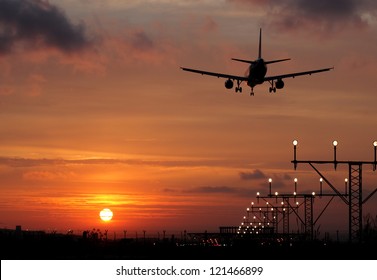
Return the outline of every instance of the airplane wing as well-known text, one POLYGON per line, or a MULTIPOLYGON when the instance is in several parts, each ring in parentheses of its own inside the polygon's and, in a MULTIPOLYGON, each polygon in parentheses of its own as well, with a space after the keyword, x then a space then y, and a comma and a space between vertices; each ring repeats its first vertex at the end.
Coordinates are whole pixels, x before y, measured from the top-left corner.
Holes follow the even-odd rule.
POLYGON ((271 81, 285 78, 289 78, 291 77, 293 78, 297 76, 308 75, 310 75, 316 73, 327 71, 334 69, 334 67, 330 67, 332 68, 328 68, 313 70, 309 71, 292 73, 288 74, 285 74, 273 76, 269 76, 264 78, 264 81, 271 81))
POLYGON ((182 70, 187 71, 204 75, 214 76, 220 78, 225 78, 233 80, 242 81, 247 81, 247 77, 243 76, 238 76, 226 74, 211 72, 199 70, 187 68, 181 67, 182 70))

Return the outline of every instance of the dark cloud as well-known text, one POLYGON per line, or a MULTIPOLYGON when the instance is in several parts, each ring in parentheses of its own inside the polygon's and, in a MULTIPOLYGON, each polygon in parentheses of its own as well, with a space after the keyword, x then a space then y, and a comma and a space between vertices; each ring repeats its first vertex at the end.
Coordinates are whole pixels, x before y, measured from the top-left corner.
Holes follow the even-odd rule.
MULTIPOLYGON (((293 1, 292 4, 296 4, 296 9, 303 12, 306 16, 321 17, 325 16, 338 17, 346 17, 355 13, 357 6, 356 1, 352 0, 334 0, 330 1, 326 0, 318 0, 314 1, 306 0, 299 0, 297 1, 293 1)), ((357 1, 360 2, 360 0, 357 1)))
POLYGON ((51 47, 67 53, 83 49, 88 46, 89 42, 84 33, 84 28, 83 24, 73 25, 61 10, 57 7, 52 5, 45 1, 39 0, 0 0, 0 54, 8 54, 16 44, 21 43, 25 44, 30 47, 51 47))
POLYGON ((267 178, 265 174, 261 171, 257 169, 253 171, 255 172, 240 172, 239 174, 241 179, 244 180, 264 179, 267 178))
POLYGON ((235 193, 237 192, 235 188, 230 187, 226 186, 205 186, 201 187, 198 187, 190 190, 187 192, 204 193, 235 193))
POLYGON ((246 197, 255 195, 255 190, 236 187, 222 186, 200 186, 202 187, 198 187, 186 190, 184 192, 188 193, 209 194, 230 194, 235 196, 239 196, 246 197))
POLYGON ((263 19, 267 25, 270 25, 279 30, 294 29, 304 29, 310 27, 313 29, 331 32, 345 28, 354 27, 358 28, 367 26, 369 24, 368 20, 377 17, 377 2, 372 0, 308 0, 267 0, 263 1, 255 0, 227 0, 230 2, 244 5, 253 9, 257 8, 265 11, 266 15, 263 19))
POLYGON ((368 24, 363 14, 368 11, 372 2, 369 3, 369 0, 334 0, 330 1, 324 0, 318 0, 314 1, 306 0, 299 0, 297 1, 286 1, 293 8, 289 9, 282 9, 280 14, 282 19, 282 26, 288 28, 313 26, 323 30, 333 31, 341 29, 345 27, 363 27, 368 24), (297 24, 293 27, 291 23, 297 24))
POLYGON ((153 41, 152 41, 144 31, 137 31, 139 32, 135 32, 132 36, 132 44, 134 48, 145 51, 152 49, 153 49, 154 45, 153 41))

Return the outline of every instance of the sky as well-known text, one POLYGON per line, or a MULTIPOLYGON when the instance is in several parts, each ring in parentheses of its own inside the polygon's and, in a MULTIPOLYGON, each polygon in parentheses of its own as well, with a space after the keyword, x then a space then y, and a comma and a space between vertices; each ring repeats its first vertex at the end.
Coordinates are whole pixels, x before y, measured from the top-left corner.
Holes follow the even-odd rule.
MULTIPOLYGON (((373 161, 373 141, 377 140, 376 83, 377 63, 377 2, 370 0, 267 0, 261 1, 247 0, 140 0, 136 1, 62 0, 0 0, 0 181, 0 228, 13 228, 20 224, 24 229, 66 232, 71 229, 75 232, 96 228, 117 232, 148 232, 217 232, 220 226, 238 226, 257 193, 268 195, 268 179, 272 178, 272 192, 291 193, 294 189, 294 178, 298 178, 298 191, 304 193, 319 192, 319 177, 310 166, 301 163, 295 171, 293 164, 293 140, 298 140, 297 160, 333 160, 333 140, 338 140, 337 159, 345 161, 373 161), (243 76, 248 65, 232 61, 232 57, 250 60, 258 58, 259 28, 262 28, 262 57, 267 60, 291 58, 290 61, 269 65, 268 75, 272 75, 330 67, 334 70, 313 75, 285 79, 285 88, 270 94, 268 82, 254 87, 254 96, 249 95, 250 88, 243 84, 243 94, 224 88, 225 80, 182 71, 180 66, 243 76), (106 223, 99 219, 99 211, 109 207, 114 213, 113 219, 106 223)), ((348 231, 348 208, 341 199, 335 198, 315 225, 322 233, 333 230, 348 231)), ((318 167, 342 193, 348 175, 348 165, 339 165, 336 170, 331 164, 318 167)), ((363 166, 363 198, 377 188, 377 175, 370 164, 363 166)), ((363 205, 363 214, 376 217, 376 194, 363 205)), ((328 198, 315 198, 315 218, 319 215, 328 198)), ((323 190, 331 194, 331 189, 326 185, 323 190)), ((292 229, 299 224, 295 217, 292 229)))

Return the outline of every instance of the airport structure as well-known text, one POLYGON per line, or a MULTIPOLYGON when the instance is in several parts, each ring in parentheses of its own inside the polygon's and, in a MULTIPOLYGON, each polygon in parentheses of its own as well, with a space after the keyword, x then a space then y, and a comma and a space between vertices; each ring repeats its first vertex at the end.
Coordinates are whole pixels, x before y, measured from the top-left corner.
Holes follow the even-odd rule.
POLYGON ((201 258, 216 259, 243 258, 250 259, 250 251, 258 258, 295 259, 298 254, 301 259, 325 258, 330 259, 365 259, 366 255, 372 259, 377 248, 377 223, 369 230, 363 226, 363 205, 377 192, 377 188, 372 191, 364 198, 363 193, 363 178, 362 173, 364 165, 371 165, 374 172, 377 165, 376 157, 377 141, 373 142, 374 152, 374 161, 337 161, 337 141, 333 141, 334 155, 333 160, 324 161, 314 160, 297 160, 297 153, 298 141, 293 141, 294 156, 292 161, 295 171, 298 165, 307 164, 319 175, 319 193, 312 192, 308 193, 297 191, 298 179, 294 178, 294 191, 290 193, 280 193, 272 190, 272 179, 268 179, 268 191, 266 195, 256 194, 256 201, 247 207, 240 226, 220 226, 219 232, 191 232, 183 231, 180 235, 168 233, 164 230, 162 236, 158 233, 157 237, 148 235, 144 229, 141 236, 130 237, 125 229, 122 238, 109 238, 107 230, 103 233, 98 229, 94 229, 75 236, 71 230, 66 233, 22 230, 21 224, 14 229, 0 229, 0 256, 4 259, 113 259, 169 259, 173 256, 178 259, 194 259, 201 258), (320 240, 318 231, 313 228, 334 198, 339 198, 348 208, 348 242, 333 241, 328 233, 320 240), (348 176, 345 180, 344 189, 340 192, 319 169, 317 165, 332 165, 335 171, 338 165, 348 165, 348 176), (323 209, 314 208, 314 200, 328 196, 328 201, 324 201, 323 209), (330 187, 331 193, 322 191, 324 183, 330 187), (292 229, 293 221, 297 222, 298 228, 292 229))
POLYGON ((298 142, 293 140, 294 154, 294 158, 292 161, 295 171, 299 164, 308 164, 320 177, 320 193, 297 193, 297 178, 294 179, 294 192, 281 194, 277 192, 272 193, 272 178, 269 179, 269 195, 261 196, 259 192, 256 194, 257 204, 251 201, 251 206, 246 209, 247 212, 237 230, 237 234, 244 237, 251 235, 257 237, 273 236, 275 240, 281 237, 287 239, 287 237, 292 238, 295 234, 290 231, 290 218, 293 214, 300 221, 302 228, 301 234, 297 234, 296 239, 313 241, 315 239, 314 232, 314 226, 334 198, 339 197, 348 207, 348 241, 351 243, 359 243, 363 241, 363 230, 362 209, 364 204, 377 192, 377 188, 372 191, 367 197, 363 198, 363 177, 362 175, 363 165, 371 165, 375 172, 377 163, 376 158, 377 141, 373 142, 374 152, 374 161, 337 161, 337 149, 338 142, 333 140, 334 156, 333 160, 324 161, 322 160, 297 160, 297 150, 298 142), (340 192, 318 168, 317 165, 327 165, 331 163, 336 171, 337 165, 348 165, 348 178, 345 179, 345 185, 344 192, 340 192), (315 220, 313 206, 315 198, 325 196, 331 198, 315 220), (328 194, 322 192, 323 183, 327 184, 333 192, 328 194))

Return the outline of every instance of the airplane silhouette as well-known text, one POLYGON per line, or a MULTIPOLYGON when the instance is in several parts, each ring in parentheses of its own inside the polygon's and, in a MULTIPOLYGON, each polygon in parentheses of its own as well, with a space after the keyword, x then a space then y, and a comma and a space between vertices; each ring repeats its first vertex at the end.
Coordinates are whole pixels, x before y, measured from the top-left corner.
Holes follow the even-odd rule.
POLYGON ((226 78, 225 85, 226 89, 232 89, 235 81, 237 82, 237 86, 235 88, 235 92, 239 92, 242 93, 242 87, 240 86, 243 81, 247 82, 247 84, 251 89, 250 95, 253 96, 254 92, 253 90, 256 85, 260 85, 267 81, 271 85, 268 92, 276 92, 276 89, 282 89, 284 86, 283 78, 293 78, 297 76, 308 75, 321 72, 328 71, 335 68, 334 67, 293 73, 271 76, 266 76, 267 72, 267 64, 270 64, 290 60, 290 58, 269 61, 265 61, 262 57, 261 50, 262 33, 262 29, 260 27, 259 42, 259 53, 258 57, 255 61, 233 58, 232 60, 240 62, 249 63, 250 65, 247 70, 247 76, 238 76, 234 75, 211 72, 188 68, 181 67, 182 70, 197 73, 204 75, 214 76, 220 78, 226 78))

